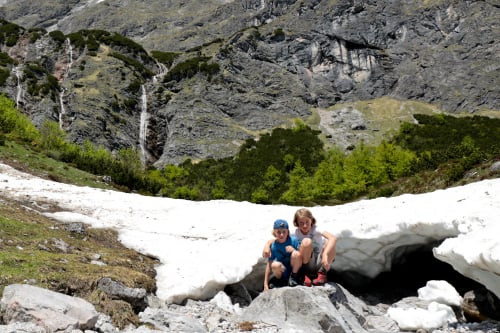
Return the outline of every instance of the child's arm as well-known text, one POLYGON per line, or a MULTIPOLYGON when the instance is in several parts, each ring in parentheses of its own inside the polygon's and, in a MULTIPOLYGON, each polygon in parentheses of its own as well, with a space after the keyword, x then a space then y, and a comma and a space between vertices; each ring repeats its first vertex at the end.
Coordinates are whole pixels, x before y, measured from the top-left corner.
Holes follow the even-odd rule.
POLYGON ((269 290, 269 279, 271 268, 271 262, 268 260, 266 267, 264 279, 264 283, 263 290, 265 291, 269 290))
POLYGON ((329 269, 330 266, 336 256, 336 244, 337 238, 333 235, 327 231, 323 231, 322 236, 328 240, 328 241, 324 247, 322 253, 323 253, 322 258, 322 265, 325 269, 329 269))
POLYGON ((270 239, 265 245, 263 250, 262 255, 265 258, 269 258, 271 254, 271 246, 274 241, 274 239, 270 239))

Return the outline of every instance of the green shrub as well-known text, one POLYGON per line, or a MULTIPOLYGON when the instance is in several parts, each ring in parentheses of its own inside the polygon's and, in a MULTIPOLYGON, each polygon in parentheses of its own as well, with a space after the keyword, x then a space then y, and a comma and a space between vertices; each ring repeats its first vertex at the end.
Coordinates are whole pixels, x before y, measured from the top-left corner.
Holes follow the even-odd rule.
POLYGON ((173 63, 176 57, 177 57, 181 54, 180 53, 172 52, 152 51, 151 53, 152 57, 156 59, 159 62, 164 64, 168 67, 170 67, 173 63))
POLYGON ((186 186, 181 186, 175 190, 172 196, 173 198, 182 199, 193 200, 197 200, 199 197, 199 193, 197 189, 191 189, 186 186))
POLYGON ((32 44, 36 42, 41 36, 41 33, 38 31, 31 31, 30 42, 32 44))
POLYGON ((35 143, 40 138, 40 134, 36 128, 27 117, 19 112, 15 107, 15 103, 4 95, 0 95, 0 127, 2 132, 10 137, 31 143, 35 143))
POLYGON ((259 188, 253 192, 251 196, 251 202, 259 204, 267 204, 271 203, 270 201, 268 191, 263 188, 259 188))
POLYGON ((404 148, 414 151, 420 157, 425 153, 425 158, 429 159, 428 151, 433 155, 432 158, 437 163, 441 163, 449 159, 458 158, 463 154, 456 148, 462 144, 462 140, 466 137, 470 137, 479 150, 490 156, 500 155, 500 119, 479 116, 467 117, 456 117, 448 115, 418 115, 413 116, 418 120, 418 124, 410 124, 406 123, 402 125, 400 131, 393 139, 393 143, 399 145, 404 148))
POLYGON ((7 69, 0 68, 0 86, 3 86, 6 82, 10 75, 10 71, 7 69))
POLYGON ((195 75, 200 72, 210 75, 217 73, 219 70, 219 65, 215 63, 213 64, 208 64, 207 61, 211 58, 207 57, 194 57, 183 62, 179 63, 169 70, 167 74, 164 78, 164 82, 175 81, 180 81, 184 79, 193 77, 195 75))
POLYGON ((66 38, 63 32, 59 31, 60 30, 50 31, 49 35, 52 39, 60 44, 62 44, 65 42, 66 38))
POLYGON ((4 52, 0 52, 0 66, 6 66, 14 64, 14 59, 11 58, 8 54, 4 52))
POLYGON ((71 33, 66 36, 70 41, 71 45, 76 48, 81 49, 85 48, 86 44, 85 38, 84 37, 81 32, 77 32, 75 33, 71 33))
POLYGON ((59 128, 59 124, 55 122, 51 121, 45 121, 42 125, 40 130, 41 136, 41 144, 42 148, 48 151, 51 150, 62 150, 66 143, 66 133, 59 128))
POLYGON ((299 160, 295 165, 294 169, 290 173, 290 179, 288 188, 281 197, 281 201, 290 204, 296 204, 304 201, 308 201, 312 199, 312 190, 313 188, 311 180, 308 173, 299 160))
POLYGON ((7 45, 6 46, 10 47, 14 46, 17 42, 19 38, 24 32, 24 28, 21 27, 13 23, 0 19, 0 43, 4 43, 7 45))
POLYGON ((97 41, 93 35, 89 35, 87 40, 86 42, 87 50, 90 52, 95 52, 99 50, 99 46, 100 46, 99 42, 97 41))
POLYGON ((113 52, 109 55, 120 60, 125 63, 126 66, 137 72, 144 77, 152 77, 153 75, 152 71, 148 69, 140 62, 134 59, 117 52, 113 52))

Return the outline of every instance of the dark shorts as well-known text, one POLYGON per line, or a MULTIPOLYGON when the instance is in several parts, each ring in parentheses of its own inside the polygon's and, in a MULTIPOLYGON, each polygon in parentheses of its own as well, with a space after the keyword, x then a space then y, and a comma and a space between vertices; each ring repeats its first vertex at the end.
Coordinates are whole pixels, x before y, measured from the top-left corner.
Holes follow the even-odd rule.
POLYGON ((307 275, 315 275, 321 267, 321 253, 313 251, 311 257, 310 261, 306 264, 303 265, 302 268, 307 275))

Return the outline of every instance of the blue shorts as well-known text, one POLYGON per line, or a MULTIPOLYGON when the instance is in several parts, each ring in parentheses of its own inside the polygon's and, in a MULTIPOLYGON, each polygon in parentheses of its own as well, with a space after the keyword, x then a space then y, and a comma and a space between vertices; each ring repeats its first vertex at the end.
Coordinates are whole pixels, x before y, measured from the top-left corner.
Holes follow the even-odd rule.
POLYGON ((284 270, 282 274, 282 279, 288 279, 289 276, 292 271, 292 267, 291 267, 290 263, 284 263, 277 260, 274 260, 274 262, 280 262, 284 270))

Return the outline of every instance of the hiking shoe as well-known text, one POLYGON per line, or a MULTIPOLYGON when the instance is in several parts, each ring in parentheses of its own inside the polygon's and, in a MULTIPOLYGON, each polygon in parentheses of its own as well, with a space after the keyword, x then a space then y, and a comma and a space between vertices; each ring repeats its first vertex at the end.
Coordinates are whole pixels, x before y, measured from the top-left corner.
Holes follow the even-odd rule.
POLYGON ((306 275, 304 279, 304 286, 312 287, 310 286, 312 286, 312 282, 310 278, 306 275))
POLYGON ((279 279, 275 277, 272 277, 269 282, 269 286, 268 284, 269 289, 279 288, 284 286, 287 285, 287 281, 286 280, 281 278, 279 279))
POLYGON ((320 269, 317 276, 312 282, 313 285, 318 286, 324 285, 327 281, 327 276, 326 272, 322 269, 320 269))
POLYGON ((299 278, 298 274, 296 273, 291 273, 289 279, 288 284, 290 287, 294 287, 297 286, 302 285, 302 281, 299 278))

